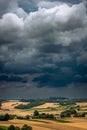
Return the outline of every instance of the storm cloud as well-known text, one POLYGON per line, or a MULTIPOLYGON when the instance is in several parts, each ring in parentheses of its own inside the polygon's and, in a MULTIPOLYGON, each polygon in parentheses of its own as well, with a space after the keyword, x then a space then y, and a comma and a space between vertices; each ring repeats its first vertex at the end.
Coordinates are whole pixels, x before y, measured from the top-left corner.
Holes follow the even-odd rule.
MULTIPOLYGON (((16 94, 17 89, 20 91, 17 95, 17 97, 28 97, 28 91, 31 98, 36 91, 36 96, 37 98, 37 93, 41 91, 42 95, 47 96, 54 95, 54 92, 57 91, 60 97, 66 90, 65 97, 67 94, 70 98, 70 94, 67 93, 72 86, 73 91, 72 92, 71 97, 76 96, 82 96, 84 91, 84 96, 87 83, 87 25, 87 5, 86 1, 79 1, 75 2, 69 1, 38 1, 40 0, 35 1, 31 0, 31 1, 26 0, 24 1, 17 0, 14 2, 13 0, 3 1, 1 0, 0 3, 0 92, 5 91, 6 97, 9 97, 9 92, 13 92, 14 89, 16 94), (48 95, 43 92, 47 89, 49 91, 48 95), (73 92, 78 90, 80 90, 78 94, 73 92), (26 95, 23 94, 23 89, 25 89, 26 95), (32 95, 31 97, 30 91, 32 91, 32 95), (7 90, 8 87, 8 92, 7 90)), ((14 93, 12 97, 16 97, 14 93)))

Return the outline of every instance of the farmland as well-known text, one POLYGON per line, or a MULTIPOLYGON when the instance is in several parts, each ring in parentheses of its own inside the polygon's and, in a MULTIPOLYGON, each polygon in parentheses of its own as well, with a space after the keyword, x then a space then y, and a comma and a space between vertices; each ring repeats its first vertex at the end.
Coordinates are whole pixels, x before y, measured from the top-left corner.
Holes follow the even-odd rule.
POLYGON ((20 115, 24 116, 30 114, 31 114, 35 111, 33 110, 39 110, 40 112, 44 112, 49 113, 56 114, 61 112, 63 108, 59 107, 59 104, 51 103, 46 103, 42 105, 28 109, 26 109, 20 110, 22 109, 18 110, 20 109, 15 109, 15 105, 16 106, 20 104, 28 104, 28 102, 13 101, 8 101, 3 103, 2 104, 2 108, 1 106, 2 110, 0 111, 2 114, 6 113, 20 115))
MULTIPOLYGON (((17 119, 10 120, 6 121, 0 121, 0 126, 4 126, 5 128, 5 126, 14 125, 20 127, 21 127, 25 124, 32 126, 33 130, 68 130, 66 129, 71 130, 87 130, 87 119, 86 117, 82 118, 78 118, 72 117, 74 118, 67 118, 69 117, 61 119, 60 118, 56 120, 40 119, 33 119, 27 120, 21 119, 23 120, 17 119)), ((20 116, 33 115, 33 114, 35 110, 39 111, 39 113, 47 113, 55 115, 55 114, 59 114, 63 111, 68 110, 66 109, 70 108, 70 105, 66 106, 66 105, 63 106, 58 103, 49 102, 45 102, 44 104, 37 106, 27 109, 15 109, 15 106, 17 106, 21 104, 25 105, 29 104, 29 102, 25 102, 9 100, 10 101, 3 102, 1 107, 0 114, 4 114, 9 113, 7 114, 12 114, 20 116)), ((85 111, 87 112, 86 110, 87 108, 87 102, 77 102, 76 104, 71 106, 72 107, 80 106, 80 110, 77 111, 80 113, 81 113, 85 111), (86 109, 83 109, 84 108, 86 109)))
POLYGON ((22 127, 23 124, 26 124, 32 126, 33 130, 68 130, 66 129, 73 130, 87 130, 87 121, 82 119, 81 120, 77 119, 76 121, 74 118, 74 124, 72 119, 70 123, 63 123, 52 121, 46 120, 42 120, 38 121, 40 120, 31 121, 17 120, 13 120, 5 122, 0 122, 1 125, 4 126, 8 126, 12 124, 14 124, 16 126, 22 127), (81 126, 80 124, 81 122, 81 126))

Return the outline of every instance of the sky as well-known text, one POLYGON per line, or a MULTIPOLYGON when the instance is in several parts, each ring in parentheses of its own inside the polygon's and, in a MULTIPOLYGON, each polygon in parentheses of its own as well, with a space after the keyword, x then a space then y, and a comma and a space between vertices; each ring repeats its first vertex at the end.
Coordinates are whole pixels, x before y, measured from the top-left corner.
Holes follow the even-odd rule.
POLYGON ((59 0, 61 1, 55 0, 0 0, 0 98, 10 98, 14 99, 21 98, 41 98, 57 96, 59 97, 80 98, 87 98, 87 1, 83 0, 59 0))

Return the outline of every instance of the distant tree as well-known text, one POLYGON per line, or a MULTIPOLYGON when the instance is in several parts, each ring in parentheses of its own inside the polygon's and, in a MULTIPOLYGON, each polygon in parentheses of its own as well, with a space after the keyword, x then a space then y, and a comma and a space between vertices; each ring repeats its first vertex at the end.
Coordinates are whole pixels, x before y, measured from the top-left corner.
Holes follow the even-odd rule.
POLYGON ((16 126, 15 129, 16 130, 20 130, 20 128, 16 126))
POLYGON ((21 120, 25 118, 22 116, 17 116, 17 119, 21 119, 21 120))
POLYGON ((29 114, 28 116, 27 114, 24 118, 24 119, 29 120, 30 118, 29 114))
POLYGON ((39 116, 39 113, 36 109, 34 112, 34 116, 39 116))
POLYGON ((49 118, 51 119, 55 117, 54 116, 53 114, 49 114, 49 118))
POLYGON ((32 130, 32 127, 25 124, 24 126, 23 124, 23 128, 22 126, 21 130, 32 130))
POLYGON ((39 114, 38 118, 47 119, 53 119, 54 117, 54 115, 52 114, 40 113, 42 114, 39 114))
POLYGON ((80 106, 78 104, 77 109, 79 112, 80 110, 80 106))
POLYGON ((2 105, 1 101, 0 100, 0 110, 2 105))
POLYGON ((0 115, 0 121, 4 121, 4 115, 0 115))
POLYGON ((72 109, 71 109, 69 110, 68 110, 61 112, 60 116, 63 117, 70 117, 72 115, 77 116, 77 114, 76 110, 72 109))
POLYGON ((9 120, 10 117, 9 114, 5 114, 4 117, 5 122, 6 121, 9 120))
POLYGON ((14 125, 10 125, 8 128, 8 130, 15 130, 15 126, 14 125))
POLYGON ((8 121, 10 117, 9 118, 9 114, 4 114, 6 115, 0 115, 0 121, 8 121))

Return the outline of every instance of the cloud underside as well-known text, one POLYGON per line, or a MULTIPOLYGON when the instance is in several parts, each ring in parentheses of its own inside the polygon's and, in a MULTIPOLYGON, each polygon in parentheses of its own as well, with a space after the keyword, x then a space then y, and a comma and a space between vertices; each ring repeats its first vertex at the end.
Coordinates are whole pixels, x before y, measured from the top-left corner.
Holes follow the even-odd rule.
POLYGON ((17 90, 18 89, 19 91, 17 95, 24 96, 23 91, 25 90, 27 94, 31 92, 37 94, 40 90, 42 94, 47 96, 47 92, 45 95, 45 89, 49 90, 48 95, 54 94, 56 91, 56 94, 64 94, 66 89, 65 97, 67 94, 70 96, 76 95, 77 90, 79 90, 78 96, 82 96, 86 89, 87 83, 87 11, 86 2, 70 3, 69 1, 65 2, 55 1, 41 1, 37 0, 35 3, 33 0, 29 1, 27 0, 24 2, 19 0, 14 2, 13 0, 7 0, 7 3, 5 0, 1 0, 0 5, 0 92, 4 91, 8 98, 9 93, 17 90), (69 93, 70 90, 70 95, 69 93))

